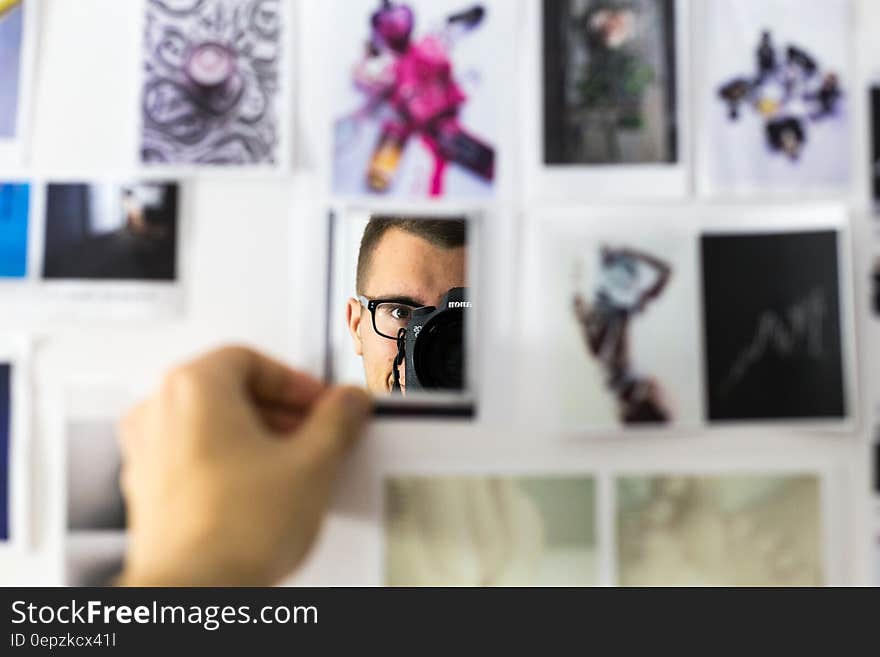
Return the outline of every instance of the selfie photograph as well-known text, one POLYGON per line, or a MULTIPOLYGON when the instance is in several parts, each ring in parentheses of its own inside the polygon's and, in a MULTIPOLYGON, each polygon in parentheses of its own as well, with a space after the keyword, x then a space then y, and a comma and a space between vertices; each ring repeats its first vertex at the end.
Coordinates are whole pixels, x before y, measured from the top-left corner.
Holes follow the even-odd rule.
POLYGON ((327 332, 328 380, 364 386, 380 400, 404 411, 421 403, 438 412, 446 405, 450 413, 473 413, 472 368, 468 367, 469 344, 472 339, 473 298, 468 285, 468 267, 474 256, 470 251, 473 219, 465 215, 401 215, 339 210, 331 214, 330 297, 327 332))

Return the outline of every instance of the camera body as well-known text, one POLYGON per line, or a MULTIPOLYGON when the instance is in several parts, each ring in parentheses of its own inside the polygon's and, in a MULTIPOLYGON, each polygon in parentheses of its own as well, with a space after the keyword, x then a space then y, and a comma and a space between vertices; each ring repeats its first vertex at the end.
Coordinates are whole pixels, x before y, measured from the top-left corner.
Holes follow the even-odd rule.
POLYGON ((437 307, 429 306, 415 309, 406 329, 405 340, 405 380, 407 392, 431 390, 462 391, 465 387, 465 321, 473 304, 467 299, 467 288, 451 288, 437 307))

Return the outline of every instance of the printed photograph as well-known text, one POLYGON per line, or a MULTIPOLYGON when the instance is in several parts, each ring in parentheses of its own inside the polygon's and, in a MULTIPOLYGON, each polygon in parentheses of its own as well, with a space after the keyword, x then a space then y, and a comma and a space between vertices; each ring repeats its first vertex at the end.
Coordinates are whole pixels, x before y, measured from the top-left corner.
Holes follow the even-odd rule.
POLYGON ((66 558, 68 584, 80 586, 106 586, 121 571, 124 555, 126 520, 124 502, 119 483, 121 459, 117 444, 116 427, 114 421, 86 420, 68 421, 66 446, 67 452, 67 535, 66 558))
POLYGON ((871 156, 869 174, 870 178, 869 182, 874 209, 875 214, 880 213, 880 85, 875 84, 869 89, 870 101, 870 118, 871 134, 870 138, 871 150, 871 156))
POLYGON ((875 522, 876 524, 876 529, 874 535, 874 587, 880 587, 880 513, 877 513, 878 517, 875 522))
POLYGON ((871 307, 876 320, 880 317, 880 255, 875 255, 872 262, 872 267, 870 273, 870 283, 871 307))
POLYGON ((137 182, 129 184, 103 183, 94 184, 74 183, 49 183, 46 193, 43 275, 44 279, 89 279, 155 282, 174 282, 177 271, 178 187, 176 183, 137 182))
POLYGON ((821 586, 824 582, 820 480, 815 475, 725 475, 721 476, 625 476, 617 479, 617 558, 618 584, 625 586, 821 586))
POLYGON ((141 97, 142 133, 140 139, 140 159, 146 165, 272 166, 280 163, 282 142, 281 53, 284 42, 280 0, 147 0, 143 57, 144 79, 141 97))
POLYGON ((678 159, 676 71, 675 0, 543 0, 544 104, 544 162, 548 165, 586 165, 675 163, 678 159))
POLYGON ((0 182, 0 279, 21 279, 27 276, 28 238, 29 213, 30 199, 30 186, 26 184, 0 182))
POLYGON ((340 212, 332 217, 331 264, 331 287, 328 333, 328 378, 335 382, 365 386, 375 395, 402 398, 438 394, 465 395, 468 391, 466 324, 473 315, 467 280, 470 220, 463 216, 380 215, 363 212, 340 212))
POLYGON ((495 180, 501 106, 497 102, 509 81, 502 79, 499 52, 509 36, 497 18, 512 8, 505 0, 473 2, 466 0, 352 0, 335 4, 333 72, 331 81, 333 110, 333 191, 339 195, 423 198, 490 196, 495 180))
POLYGON ((18 0, 2 0, 0 4, 0 140, 17 138, 17 126, 22 90, 21 72, 24 37, 24 23, 25 19, 23 3, 18 0))
POLYGON ((395 477, 385 481, 385 584, 391 586, 595 586, 597 582, 598 551, 596 534, 595 483, 591 477, 395 477))
POLYGON ((522 391, 541 420, 592 429, 611 429, 626 426, 656 427, 698 423, 701 416, 699 376, 697 299, 696 282, 696 245, 693 233, 685 229, 660 231, 646 223, 610 228, 616 222, 584 216, 581 226, 560 227, 547 237, 536 265, 540 282, 529 295, 538 295, 523 320, 530 348, 528 356, 529 390, 522 391))
POLYGON ((851 4, 845 0, 822 0, 808 4, 793 0, 771 0, 749 4, 734 0, 712 0, 708 3, 705 40, 710 50, 704 62, 709 75, 706 102, 708 174, 715 189, 729 191, 759 189, 769 191, 814 185, 827 189, 846 186, 850 172, 850 125, 854 91, 849 75, 850 46, 854 36, 850 22, 851 4))
POLYGON ((812 419, 843 419, 847 416, 837 231, 705 235, 702 239, 706 391, 709 421, 812 419))
POLYGON ((8 363, 0 362, 0 543, 10 540, 10 509, 12 500, 11 489, 11 466, 10 457, 12 393, 12 366, 8 363))

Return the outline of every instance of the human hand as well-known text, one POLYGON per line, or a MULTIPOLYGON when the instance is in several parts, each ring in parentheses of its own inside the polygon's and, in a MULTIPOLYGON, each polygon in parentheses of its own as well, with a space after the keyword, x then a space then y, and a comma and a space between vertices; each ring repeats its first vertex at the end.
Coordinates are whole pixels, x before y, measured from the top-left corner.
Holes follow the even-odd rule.
POLYGON ((123 460, 121 483, 126 499, 130 537, 124 570, 118 582, 124 585, 271 585, 299 566, 316 537, 340 462, 364 427, 372 407, 366 392, 356 388, 328 387, 313 378, 244 348, 231 347, 214 351, 169 373, 156 393, 134 409, 122 421, 120 436, 123 460))

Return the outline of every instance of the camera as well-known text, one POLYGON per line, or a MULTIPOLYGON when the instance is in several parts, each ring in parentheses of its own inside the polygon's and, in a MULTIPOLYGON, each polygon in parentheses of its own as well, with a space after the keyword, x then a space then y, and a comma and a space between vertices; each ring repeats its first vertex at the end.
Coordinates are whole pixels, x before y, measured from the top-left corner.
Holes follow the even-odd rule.
POLYGON ((428 306, 415 309, 400 343, 405 352, 406 392, 429 390, 461 391, 465 387, 464 361, 465 319, 473 303, 467 299, 467 288, 451 288, 437 307, 428 306))

